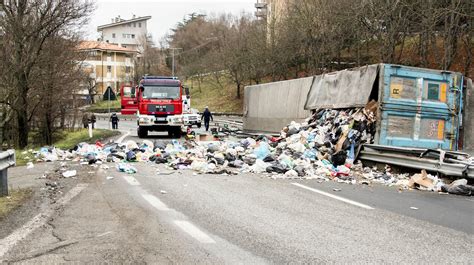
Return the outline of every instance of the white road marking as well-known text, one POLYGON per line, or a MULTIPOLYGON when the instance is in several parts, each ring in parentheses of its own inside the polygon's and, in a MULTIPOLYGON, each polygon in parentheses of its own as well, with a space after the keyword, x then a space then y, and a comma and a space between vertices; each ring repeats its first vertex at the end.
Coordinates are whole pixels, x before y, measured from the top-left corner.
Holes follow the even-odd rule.
POLYGON ((156 197, 150 194, 142 194, 142 197, 149 203, 158 210, 161 211, 166 211, 170 210, 163 202, 156 197))
MULTIPOLYGON (((27 237, 31 233, 38 228, 44 225, 50 217, 54 212, 54 209, 50 209, 42 213, 37 215, 31 220, 20 228, 16 230, 8 236, 0 240, 0 263, 2 262, 1 258, 7 253, 19 242, 27 237)), ((73 188, 63 197, 56 202, 59 204, 64 205, 66 204, 88 186, 87 184, 79 184, 73 188)))
POLYGON ((134 177, 125 175, 123 177, 130 185, 135 186, 139 186, 140 184, 134 177))
POLYGON ((109 232, 105 232, 96 236, 97 237, 102 237, 109 234, 113 233, 113 231, 107 231, 109 232))
POLYGON ((122 143, 123 140, 129 135, 130 135, 130 131, 127 132, 127 133, 118 138, 115 142, 118 143, 122 143))
POLYGON ((371 210, 375 209, 372 207, 367 205, 348 199, 319 190, 313 188, 297 183, 291 183, 291 184, 299 187, 305 189, 312 191, 321 195, 323 195, 340 201, 360 207, 366 209, 371 210))
POLYGON ((197 240, 202 243, 211 244, 217 243, 213 240, 213 239, 203 232, 197 227, 191 223, 187 221, 174 221, 175 224, 181 229, 197 240))

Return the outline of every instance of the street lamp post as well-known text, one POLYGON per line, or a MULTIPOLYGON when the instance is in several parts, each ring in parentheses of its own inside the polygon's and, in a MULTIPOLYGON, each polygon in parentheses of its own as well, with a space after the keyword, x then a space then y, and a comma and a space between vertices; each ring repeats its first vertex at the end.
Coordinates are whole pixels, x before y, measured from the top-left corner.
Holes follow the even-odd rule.
POLYGON ((170 49, 172 52, 172 75, 174 78, 175 74, 175 50, 182 50, 182 48, 170 48, 170 49))

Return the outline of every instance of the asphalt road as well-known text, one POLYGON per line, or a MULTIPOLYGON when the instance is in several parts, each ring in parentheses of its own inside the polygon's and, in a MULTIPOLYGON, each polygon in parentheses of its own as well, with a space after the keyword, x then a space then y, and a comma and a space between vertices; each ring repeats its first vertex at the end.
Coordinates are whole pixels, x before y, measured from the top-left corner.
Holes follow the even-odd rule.
POLYGON ((473 198, 416 191, 399 193, 396 189, 378 186, 356 186, 331 182, 274 180, 265 175, 241 174, 235 176, 196 174, 191 171, 171 171, 163 165, 136 163, 138 173, 130 175, 117 172, 113 167, 106 169, 84 167, 83 171, 96 171, 89 178, 77 179, 86 186, 82 191, 51 214, 46 223, 20 241, 3 257, 4 261, 27 263, 60 263, 64 262, 97 263, 221 264, 318 263, 473 263, 473 198))

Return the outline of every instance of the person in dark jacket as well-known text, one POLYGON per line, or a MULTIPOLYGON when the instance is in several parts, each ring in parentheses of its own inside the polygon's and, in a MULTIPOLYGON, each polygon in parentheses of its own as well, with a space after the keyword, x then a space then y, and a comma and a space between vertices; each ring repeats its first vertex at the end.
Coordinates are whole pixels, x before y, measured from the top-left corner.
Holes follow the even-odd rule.
POLYGON ((86 113, 85 112, 82 118, 83 127, 86 128, 88 128, 89 120, 88 114, 86 113))
POLYGON ((201 120, 204 120, 204 124, 207 132, 209 129, 209 125, 210 121, 213 121, 213 117, 211 112, 209 110, 207 105, 203 113, 202 114, 201 120))
POLYGON ((92 125, 92 129, 94 129, 95 128, 96 116, 92 113, 90 117, 90 121, 92 125))
POLYGON ((110 118, 110 120, 112 124, 112 129, 118 129, 118 126, 119 118, 116 113, 113 113, 110 118))

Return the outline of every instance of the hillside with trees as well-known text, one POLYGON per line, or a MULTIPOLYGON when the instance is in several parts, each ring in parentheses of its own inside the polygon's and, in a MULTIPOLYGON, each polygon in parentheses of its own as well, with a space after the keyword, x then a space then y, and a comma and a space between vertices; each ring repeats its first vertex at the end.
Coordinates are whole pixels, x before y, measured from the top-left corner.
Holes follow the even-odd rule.
POLYGON ((229 79, 232 84, 233 96, 231 100, 241 101, 244 86, 251 84, 289 79, 308 76, 375 63, 391 63, 461 72, 467 76, 472 77, 474 73, 473 67, 474 37, 473 32, 474 2, 461 0, 446 1, 442 0, 365 0, 361 1, 341 0, 301 0, 292 2, 287 11, 282 17, 268 21, 256 18, 251 14, 208 16, 194 13, 178 24, 168 38, 168 46, 182 49, 177 58, 177 72, 183 79, 192 79, 193 86, 191 92, 199 88, 201 83, 212 78, 214 84, 224 84, 229 79))

